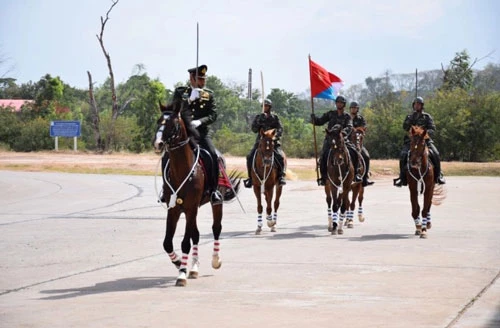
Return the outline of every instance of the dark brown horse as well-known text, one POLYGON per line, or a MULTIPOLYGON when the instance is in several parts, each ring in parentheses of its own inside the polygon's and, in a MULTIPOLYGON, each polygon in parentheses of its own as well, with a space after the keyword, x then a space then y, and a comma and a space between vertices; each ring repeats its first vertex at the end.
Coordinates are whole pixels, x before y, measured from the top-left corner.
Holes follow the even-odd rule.
POLYGON ((434 171, 432 163, 429 157, 429 150, 427 144, 429 137, 425 128, 418 126, 412 126, 409 131, 410 141, 410 149, 408 155, 408 164, 406 172, 412 208, 412 216, 416 228, 415 235, 420 235, 421 238, 427 238, 427 230, 431 228, 431 218, 430 209, 432 204, 437 205, 441 204, 445 197, 442 186, 436 187, 434 177, 434 171), (423 194, 423 203, 422 210, 420 213, 419 194, 423 194))
MULTIPOLYGON (((354 212, 356 205, 356 199, 358 202, 358 219, 360 222, 364 222, 363 208, 362 204, 364 199, 364 188, 362 182, 353 182, 351 188, 352 194, 350 202, 350 206, 347 215, 347 224, 348 228, 353 228, 353 220, 354 212)), ((366 131, 366 127, 359 127, 353 128, 350 137, 351 142, 355 145, 355 147, 359 154, 360 165, 359 166, 361 171, 359 175, 363 176, 366 169, 366 164, 361 154, 362 149, 365 135, 366 131)))
MULTIPOLYGON (((275 159, 275 150, 274 145, 276 137, 276 129, 272 129, 265 131, 261 129, 260 134, 259 143, 254 155, 251 173, 252 177, 253 190, 257 199, 257 211, 258 213, 256 235, 262 232, 263 221, 262 216, 263 209, 261 197, 263 193, 266 201, 266 216, 267 224, 270 228, 272 232, 276 232, 277 212, 280 205, 280 199, 283 186, 278 183, 278 176, 279 172, 277 164, 279 165, 275 159), (274 206, 271 206, 274 197, 274 206)), ((286 157, 283 152, 284 161, 286 167, 286 157)))
POLYGON ((327 177, 325 185, 326 200, 328 207, 328 229, 333 235, 338 234, 343 234, 343 222, 346 216, 346 212, 349 207, 349 194, 354 176, 354 167, 346 145, 344 141, 344 133, 339 124, 326 131, 327 139, 330 143, 330 147, 328 151, 327 160, 327 177))
MULTIPOLYGON (((159 121, 160 131, 163 129, 161 138, 165 152, 163 156, 168 156, 168 171, 166 168, 163 175, 163 197, 168 209, 166 224, 166 231, 163 246, 173 263, 179 270, 179 275, 176 282, 177 286, 186 286, 188 258, 190 251, 192 256, 192 265, 188 278, 197 278, 199 265, 198 256, 198 247, 200 236, 197 224, 198 209, 210 200, 209 193, 207 189, 207 173, 201 160, 201 151, 198 146, 193 150, 186 128, 185 123, 181 116, 182 102, 177 102, 168 108, 173 110, 171 114, 163 114, 159 121), (181 246, 182 256, 178 256, 174 250, 173 239, 181 213, 185 213, 185 231, 181 246)), ((216 269, 221 267, 219 238, 221 233, 222 227, 221 223, 223 214, 223 204, 212 205, 213 224, 212 229, 214 239, 212 259, 212 267, 216 269)), ((219 183, 219 188, 224 198, 224 202, 234 198, 239 189, 240 179, 232 175, 228 178, 225 174, 224 166, 221 165, 221 171, 227 182, 222 187, 219 183)))

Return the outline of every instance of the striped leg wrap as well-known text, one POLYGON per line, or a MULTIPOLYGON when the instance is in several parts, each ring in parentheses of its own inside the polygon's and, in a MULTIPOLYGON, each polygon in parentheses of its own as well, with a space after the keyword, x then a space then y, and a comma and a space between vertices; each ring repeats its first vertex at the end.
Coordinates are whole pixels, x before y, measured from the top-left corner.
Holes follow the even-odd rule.
POLYGON ((182 271, 187 272, 187 266, 188 258, 188 254, 182 253, 181 264, 179 270, 182 271))
POLYGON ((262 227, 263 225, 262 214, 258 214, 257 223, 258 223, 258 227, 262 227))
POLYGON ((347 219, 349 220, 353 220, 354 215, 354 211, 350 210, 348 210, 347 213, 347 219))
POLYGON ((329 207, 327 211, 328 217, 328 219, 332 219, 332 209, 330 208, 329 207))
POLYGON ((274 220, 272 221, 277 221, 277 213, 275 213, 277 212, 273 213, 272 219, 274 220))
POLYGON ((341 213, 339 217, 340 218, 340 222, 343 222, 346 217, 346 214, 345 213, 341 213))
POLYGON ((431 220, 431 215, 430 211, 427 215, 427 222, 430 222, 431 220))
POLYGON ((192 248, 191 252, 192 254, 193 261, 198 260, 198 245, 193 245, 192 248))
POLYGON ((175 262, 179 260, 179 258, 175 252, 176 251, 169 253, 168 254, 172 262, 175 262))
POLYGON ((427 218, 423 217, 425 218, 422 218, 422 226, 425 228, 427 224, 427 218))
POLYGON ((220 250, 220 241, 218 240, 216 240, 214 241, 213 256, 217 256, 220 250))
POLYGON ((358 215, 359 215, 363 214, 363 210, 362 206, 359 206, 358 209, 358 215))
POLYGON ((414 220, 415 225, 421 225, 421 221, 420 217, 416 217, 418 218, 414 220))
POLYGON ((338 213, 336 212, 334 213, 333 213, 332 217, 332 221, 336 223, 338 223, 339 217, 338 218, 338 213))

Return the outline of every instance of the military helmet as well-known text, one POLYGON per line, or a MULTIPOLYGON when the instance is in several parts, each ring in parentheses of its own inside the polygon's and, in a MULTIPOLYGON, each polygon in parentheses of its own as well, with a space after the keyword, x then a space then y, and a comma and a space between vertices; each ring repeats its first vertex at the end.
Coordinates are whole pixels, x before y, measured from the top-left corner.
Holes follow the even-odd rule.
POLYGON ((269 99, 265 99, 264 104, 265 105, 270 105, 268 106, 272 107, 272 101, 269 99))
POLYGON ((356 101, 351 101, 350 106, 350 108, 357 107, 355 108, 359 108, 359 103, 356 101))
POLYGON ((412 106, 413 105, 416 103, 419 103, 423 105, 424 105, 424 101, 423 97, 419 96, 417 97, 413 100, 412 106))
POLYGON ((337 96, 335 101, 337 102, 341 102, 345 104, 346 104, 346 98, 344 96, 340 95, 338 96, 337 96))

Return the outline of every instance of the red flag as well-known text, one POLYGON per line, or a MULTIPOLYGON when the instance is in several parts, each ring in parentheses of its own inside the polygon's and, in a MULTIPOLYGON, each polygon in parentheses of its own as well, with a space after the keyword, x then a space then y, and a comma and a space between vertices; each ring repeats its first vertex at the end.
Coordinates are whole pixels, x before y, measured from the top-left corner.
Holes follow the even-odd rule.
POLYGON ((340 78, 334 74, 328 71, 321 66, 316 63, 309 58, 310 73, 311 95, 312 98, 317 98, 330 99, 335 100, 336 96, 338 93, 339 89, 343 86, 344 82, 340 78))

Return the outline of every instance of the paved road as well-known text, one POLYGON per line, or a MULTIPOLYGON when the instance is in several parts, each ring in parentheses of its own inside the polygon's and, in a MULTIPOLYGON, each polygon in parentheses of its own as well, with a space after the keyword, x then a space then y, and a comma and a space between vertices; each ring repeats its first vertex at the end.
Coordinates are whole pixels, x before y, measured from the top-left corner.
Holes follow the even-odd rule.
MULTIPOLYGON (((447 198, 443 205, 433 208, 433 227, 426 241, 413 236, 408 190, 391 187, 389 180, 381 180, 366 190, 365 213, 367 219, 341 236, 331 236, 326 230, 326 207, 323 191, 311 181, 290 181, 285 188, 278 220, 278 232, 255 235, 256 219, 254 195, 246 188, 239 195, 247 214, 235 202, 225 205, 221 251, 223 264, 220 270, 210 268, 212 243, 209 207, 203 207, 199 217, 202 236, 200 279, 188 281, 186 288, 174 287, 177 272, 162 249, 166 211, 155 202, 153 177, 16 172, 0 171, 0 327, 273 327, 500 327, 500 178, 448 177, 447 198)), ((174 244, 179 248, 184 225, 182 220, 174 244)))

